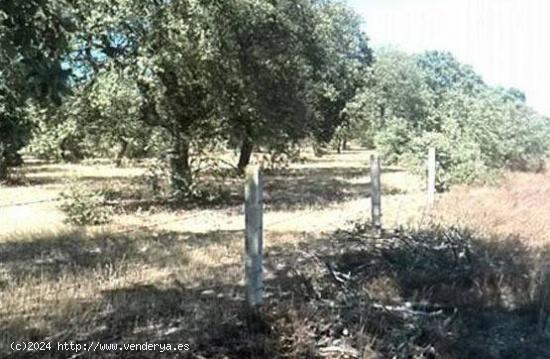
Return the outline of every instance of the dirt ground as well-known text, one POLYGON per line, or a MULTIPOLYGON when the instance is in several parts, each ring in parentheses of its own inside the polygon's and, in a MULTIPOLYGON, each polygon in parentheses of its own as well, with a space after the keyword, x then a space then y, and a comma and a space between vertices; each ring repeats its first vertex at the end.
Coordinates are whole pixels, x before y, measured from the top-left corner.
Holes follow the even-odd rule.
MULTIPOLYGON (((333 230, 339 228, 347 222, 370 214, 369 181, 369 152, 357 150, 340 155, 332 154, 320 158, 310 157, 307 163, 293 164, 281 174, 266 174, 265 187, 266 211, 264 217, 266 231, 314 231, 333 230)), ((118 168, 104 161, 89 165, 31 163, 23 170, 26 186, 0 187, 0 239, 46 231, 69 230, 70 226, 63 224, 64 214, 58 209, 59 202, 47 202, 56 197, 74 181, 104 188, 129 183, 145 172, 145 167, 118 168), (46 202, 20 206, 11 206, 12 204, 34 202, 46 202)), ((106 231, 123 226, 147 226, 161 223, 159 228, 206 233, 213 230, 240 230, 243 225, 242 202, 238 199, 232 203, 214 208, 202 208, 182 211, 166 210, 157 210, 152 214, 145 211, 134 210, 129 213, 118 215, 111 225, 100 228, 106 231)), ((382 178, 383 188, 386 192, 384 204, 384 221, 387 225, 406 224, 410 215, 423 205, 422 185, 417 177, 397 168, 386 168, 382 178)), ((236 183, 234 189, 240 198, 242 189, 240 183, 236 183)))

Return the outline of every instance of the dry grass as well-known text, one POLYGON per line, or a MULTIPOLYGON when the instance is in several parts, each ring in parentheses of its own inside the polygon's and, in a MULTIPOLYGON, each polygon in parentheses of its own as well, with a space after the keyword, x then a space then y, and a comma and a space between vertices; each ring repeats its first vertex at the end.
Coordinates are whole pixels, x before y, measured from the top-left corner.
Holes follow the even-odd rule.
POLYGON ((448 194, 443 195, 436 211, 437 220, 449 223, 461 223, 472 227, 485 234, 503 236, 515 235, 519 236, 531 246, 545 246, 550 244, 550 222, 547 217, 550 212, 550 173, 535 174, 531 173, 509 173, 499 186, 475 188, 463 186, 455 188, 448 194))
MULTIPOLYGON (((0 356, 27 357, 30 353, 13 353, 8 346, 12 340, 37 340, 118 343, 189 343, 192 350, 175 356, 195 358, 346 357, 330 348, 348 349, 347 355, 369 358, 397 357, 486 358, 544 358, 550 351, 539 335, 548 311, 547 274, 532 261, 546 259, 544 240, 535 252, 518 234, 526 233, 534 239, 539 232, 519 232, 518 227, 504 227, 492 221, 492 212, 503 218, 516 208, 510 188, 456 189, 441 199, 438 208, 446 213, 438 219, 447 224, 458 222, 487 229, 488 236, 442 227, 385 233, 381 239, 372 238, 365 223, 370 213, 368 187, 368 153, 359 150, 310 160, 266 175, 265 252, 266 305, 256 317, 243 309, 243 221, 240 180, 230 178, 231 200, 220 205, 173 208, 161 204, 149 205, 140 197, 133 206, 120 207, 111 225, 78 228, 65 225, 55 202, 0 210, 0 356), (351 277, 341 282, 334 277, 334 271, 351 277), (503 206, 487 204, 496 195, 503 206)), ((144 172, 144 167, 117 169, 106 162, 83 165, 32 164, 24 169, 29 185, 0 188, 0 204, 53 198, 67 186, 66 178, 78 178, 92 188, 114 187, 132 200, 137 176, 144 172)), ((409 226, 425 220, 423 187, 417 178, 396 168, 386 168, 384 175, 383 218, 386 228, 409 226)), ((529 213, 542 219, 542 212, 533 206, 548 189, 548 177, 511 177, 525 186, 522 192, 534 189, 525 183, 537 180, 539 189, 513 218, 529 213)), ((174 357, 174 353, 127 353, 124 357, 174 357)), ((34 353, 35 357, 58 358, 60 353, 34 353)), ((91 357, 118 357, 121 353, 102 352, 91 357)), ((518 218, 517 223, 534 227, 518 218)))
MULTIPOLYGON (((140 208, 140 204, 118 211, 112 224, 101 226, 76 228, 65 224, 56 202, 3 208, 0 219, 0 324, 2 335, 0 353, 10 352, 7 346, 12 340, 97 340, 122 343, 157 342, 190 343, 195 354, 223 357, 224 353, 257 357, 276 355, 283 349, 261 330, 262 340, 253 345, 242 309, 242 284, 243 216, 240 201, 223 205, 178 209, 161 206, 140 208)), ((368 152, 352 151, 342 155, 331 155, 292 166, 287 170, 266 174, 265 244, 268 259, 265 278, 275 280, 288 258, 277 256, 291 253, 303 243, 314 243, 335 229, 350 227, 350 220, 363 220, 369 213, 368 152)), ((107 162, 85 165, 58 165, 33 163, 24 168, 26 185, 0 188, 0 205, 54 198, 76 179, 92 188, 114 187, 131 198, 137 177, 145 171, 143 167, 117 169, 107 162)), ((393 168, 382 175, 387 195, 384 202, 386 224, 405 224, 423 205, 419 184, 416 178, 393 168)), ((268 288, 268 296, 279 297, 278 284, 268 288)), ((240 198, 242 189, 239 182, 231 198, 240 198)), ((158 353, 149 353, 151 357, 158 357, 158 353)))

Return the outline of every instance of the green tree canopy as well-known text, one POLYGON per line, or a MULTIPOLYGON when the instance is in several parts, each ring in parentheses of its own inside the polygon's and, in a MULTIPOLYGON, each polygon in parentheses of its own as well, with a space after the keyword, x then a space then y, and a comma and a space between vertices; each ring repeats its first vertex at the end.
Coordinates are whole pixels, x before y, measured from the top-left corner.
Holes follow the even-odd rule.
POLYGON ((471 182, 506 167, 516 169, 538 169, 548 152, 550 144, 550 124, 547 119, 537 114, 526 105, 524 93, 516 89, 506 89, 487 85, 471 67, 461 64, 451 54, 436 51, 415 55, 407 54, 394 49, 382 49, 376 53, 376 61, 369 73, 367 85, 346 108, 363 142, 376 147, 391 160, 418 165, 422 163, 429 146, 437 146, 441 169, 445 170, 451 182, 471 182))

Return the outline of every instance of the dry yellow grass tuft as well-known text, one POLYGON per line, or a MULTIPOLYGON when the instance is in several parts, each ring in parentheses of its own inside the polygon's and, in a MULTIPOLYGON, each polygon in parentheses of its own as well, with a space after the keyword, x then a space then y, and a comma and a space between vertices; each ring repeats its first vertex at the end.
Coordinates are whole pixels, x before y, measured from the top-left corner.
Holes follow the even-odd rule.
POLYGON ((545 246, 550 244, 550 222, 548 216, 550 212, 550 173, 509 173, 499 186, 471 187, 465 186, 453 188, 449 193, 443 195, 436 209, 436 219, 448 223, 461 223, 489 235, 509 236, 514 235, 519 236, 531 246, 545 246))

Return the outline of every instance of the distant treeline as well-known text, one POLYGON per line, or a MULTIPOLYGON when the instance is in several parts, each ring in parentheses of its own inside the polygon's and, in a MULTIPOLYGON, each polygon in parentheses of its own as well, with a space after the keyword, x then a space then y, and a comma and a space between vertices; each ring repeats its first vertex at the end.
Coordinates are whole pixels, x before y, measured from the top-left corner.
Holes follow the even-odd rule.
POLYGON ((306 143, 318 148, 359 138, 365 145, 378 148, 388 159, 414 165, 422 159, 428 146, 437 146, 440 166, 453 182, 467 182, 503 168, 538 169, 549 147, 548 121, 527 107, 522 92, 488 87, 472 69, 457 62, 450 54, 433 52, 415 56, 384 48, 373 56, 359 16, 339 1, 319 0, 237 0, 233 1, 173 0, 93 0, 82 2, 63 0, 1 1, 0 7, 0 179, 7 177, 9 167, 21 164, 20 149, 39 157, 69 161, 95 156, 128 157, 158 156, 167 162, 173 190, 184 194, 194 184, 200 161, 218 149, 234 149, 239 155, 234 166, 242 173, 254 151, 285 153, 306 143))
POLYGON ((354 136, 362 141, 365 145, 379 149, 389 161, 399 161, 406 164, 417 165, 424 161, 429 145, 437 148, 439 165, 449 182, 460 183, 489 179, 502 169, 523 170, 542 170, 550 145, 550 120, 536 112, 526 105, 525 95, 520 90, 488 86, 471 67, 460 63, 450 53, 434 51, 411 55, 388 47, 376 51, 375 60, 367 76, 367 84, 347 106, 345 112, 349 121, 341 130, 343 136, 354 136))

